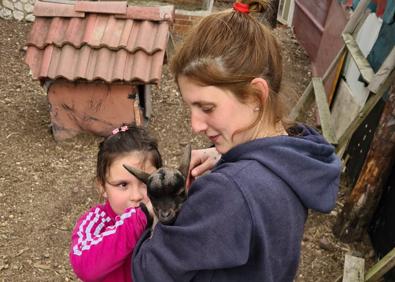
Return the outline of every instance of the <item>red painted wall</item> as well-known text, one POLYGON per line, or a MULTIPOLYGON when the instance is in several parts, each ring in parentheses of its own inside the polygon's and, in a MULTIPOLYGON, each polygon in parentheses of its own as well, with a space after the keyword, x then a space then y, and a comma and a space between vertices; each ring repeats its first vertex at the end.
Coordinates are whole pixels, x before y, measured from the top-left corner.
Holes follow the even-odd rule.
POLYGON ((130 123, 136 120, 134 104, 135 100, 130 95, 135 93, 135 87, 130 85, 114 84, 99 82, 87 83, 89 82, 70 82, 61 80, 53 82, 48 91, 48 100, 50 107, 50 114, 52 129, 54 137, 58 141, 73 137, 82 132, 86 132, 101 136, 108 136, 114 128, 118 127, 124 123, 130 123))
MULTIPOLYGON (((348 20, 348 15, 340 4, 335 0, 295 0, 295 11, 293 21, 295 36, 311 58, 313 75, 322 77, 342 46, 343 42, 341 34, 348 20)), ((325 82, 325 89, 330 97, 334 89, 333 84, 337 80, 334 69, 325 82)))

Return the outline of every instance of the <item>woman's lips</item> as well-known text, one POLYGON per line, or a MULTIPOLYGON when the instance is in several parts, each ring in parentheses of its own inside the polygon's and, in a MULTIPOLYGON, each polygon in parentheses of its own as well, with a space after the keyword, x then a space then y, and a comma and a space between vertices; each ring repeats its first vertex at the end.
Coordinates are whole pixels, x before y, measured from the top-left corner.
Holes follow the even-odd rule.
POLYGON ((219 135, 216 135, 212 136, 208 136, 208 138, 209 138, 211 142, 215 144, 219 137, 219 135))

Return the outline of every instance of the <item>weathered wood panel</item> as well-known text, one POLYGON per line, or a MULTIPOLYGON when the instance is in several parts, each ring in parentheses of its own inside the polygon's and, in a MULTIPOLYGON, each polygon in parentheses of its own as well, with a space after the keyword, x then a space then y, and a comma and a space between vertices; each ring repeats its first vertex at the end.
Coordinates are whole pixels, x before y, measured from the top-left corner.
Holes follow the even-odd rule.
POLYGON ((361 106, 357 104, 352 95, 349 87, 346 82, 341 78, 339 84, 337 91, 337 95, 335 100, 333 104, 332 111, 333 122, 336 126, 335 130, 337 139, 344 133, 347 128, 357 116, 361 108, 361 106))
POLYGON ((343 277, 342 282, 363 282, 364 280, 364 274, 365 262, 363 258, 356 257, 349 254, 345 254, 345 260, 343 272, 343 277))
POLYGON ((345 242, 349 242, 361 239, 372 217, 382 193, 382 189, 386 181, 394 160, 395 152, 395 128, 394 124, 395 116, 395 81, 392 81, 392 86, 381 117, 359 177, 355 185, 347 199, 342 211, 339 215, 333 231, 336 236, 345 242))
POLYGON ((309 0, 295 0, 295 7, 293 21, 294 31, 297 38, 301 44, 307 52, 310 57, 312 61, 315 61, 319 47, 324 27, 328 12, 329 6, 332 0, 319 1, 309 0))

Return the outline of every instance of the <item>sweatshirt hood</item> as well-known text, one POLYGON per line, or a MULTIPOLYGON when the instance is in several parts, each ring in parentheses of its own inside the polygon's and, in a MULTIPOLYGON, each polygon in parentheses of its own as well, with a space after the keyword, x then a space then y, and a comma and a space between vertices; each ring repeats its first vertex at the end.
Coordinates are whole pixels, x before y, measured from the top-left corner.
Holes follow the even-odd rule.
POLYGON ((341 164, 339 159, 334 152, 334 147, 327 142, 322 136, 313 129, 307 126, 299 124, 289 130, 289 136, 280 136, 257 139, 237 146, 222 156, 222 162, 230 162, 242 160, 255 160, 260 163, 283 180, 293 191, 300 199, 306 208, 322 212, 330 212, 335 206, 339 185, 341 164))

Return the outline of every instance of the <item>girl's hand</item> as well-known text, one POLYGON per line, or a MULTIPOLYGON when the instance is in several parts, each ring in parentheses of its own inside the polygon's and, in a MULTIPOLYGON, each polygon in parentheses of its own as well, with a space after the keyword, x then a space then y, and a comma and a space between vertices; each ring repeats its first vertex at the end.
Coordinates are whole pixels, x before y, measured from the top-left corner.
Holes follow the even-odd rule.
POLYGON ((187 190, 192 183, 197 177, 202 175, 212 169, 216 164, 219 160, 221 156, 214 147, 212 148, 203 149, 197 150, 192 150, 191 155, 190 172, 187 178, 186 184, 187 190))

